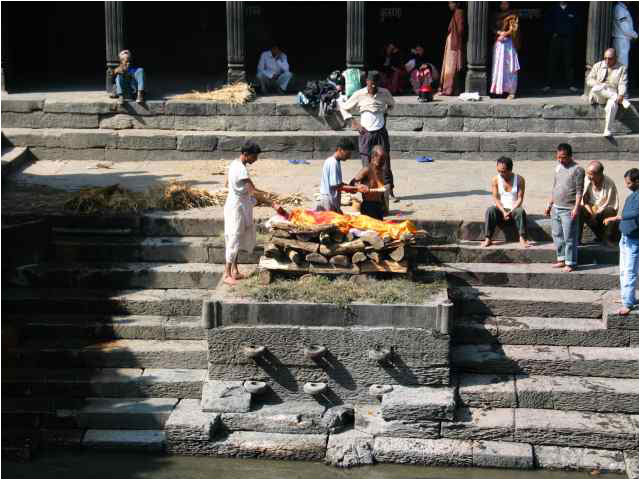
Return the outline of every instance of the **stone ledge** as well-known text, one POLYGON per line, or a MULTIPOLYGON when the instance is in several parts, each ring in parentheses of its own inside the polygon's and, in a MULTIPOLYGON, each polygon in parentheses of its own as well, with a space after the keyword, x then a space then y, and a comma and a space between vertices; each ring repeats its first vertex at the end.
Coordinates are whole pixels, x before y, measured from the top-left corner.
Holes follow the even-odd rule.
POLYGON ((589 448, 579 448, 535 445, 534 450, 537 466, 544 469, 597 471, 601 473, 617 473, 625 471, 625 465, 623 453, 618 450, 600 450, 589 448))

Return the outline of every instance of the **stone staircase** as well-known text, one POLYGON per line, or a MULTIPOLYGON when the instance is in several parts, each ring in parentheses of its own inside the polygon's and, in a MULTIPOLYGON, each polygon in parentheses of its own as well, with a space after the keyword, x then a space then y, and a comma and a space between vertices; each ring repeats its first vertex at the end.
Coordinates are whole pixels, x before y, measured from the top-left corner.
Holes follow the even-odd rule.
MULTIPOLYGON (((235 158, 243 142, 249 137, 261 145, 264 158, 287 159, 324 159, 333 152, 338 138, 345 135, 354 136, 354 132, 342 130, 341 122, 331 118, 322 118, 296 104, 294 98, 280 99, 261 98, 249 104, 234 106, 194 101, 154 100, 140 106, 131 102, 119 107, 114 100, 95 101, 78 99, 66 100, 54 96, 10 95, 2 98, 2 128, 10 144, 17 147, 29 147, 36 159, 52 160, 135 161, 160 160, 202 160, 235 158)), ((430 155, 441 160, 492 160, 505 153, 516 160, 550 160, 559 142, 573 143, 576 155, 583 159, 616 160, 636 160, 638 153, 638 120, 632 111, 622 111, 615 123, 616 137, 612 140, 601 137, 604 112, 601 107, 591 106, 579 99, 520 99, 516 102, 487 100, 475 103, 451 102, 415 103, 413 98, 400 98, 388 119, 393 159, 413 159, 421 155, 430 155)))

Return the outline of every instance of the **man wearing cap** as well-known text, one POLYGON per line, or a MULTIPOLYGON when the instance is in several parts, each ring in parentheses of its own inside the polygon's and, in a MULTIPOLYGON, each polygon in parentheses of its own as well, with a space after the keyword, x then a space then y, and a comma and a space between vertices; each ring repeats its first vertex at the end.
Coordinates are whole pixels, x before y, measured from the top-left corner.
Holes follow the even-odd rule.
POLYGON ((231 162, 229 166, 227 179, 228 193, 224 208, 225 265, 223 282, 230 285, 235 285, 237 281, 243 277, 240 273, 237 266, 239 250, 244 250, 250 253, 256 246, 256 229, 253 219, 253 208, 256 203, 255 196, 266 194, 256 188, 249 175, 246 165, 250 165, 256 162, 261 151, 260 147, 252 141, 247 141, 241 148, 241 154, 239 158, 231 162))
POLYGON ((340 110, 345 121, 351 119, 353 128, 359 132, 359 151, 363 167, 367 167, 370 161, 372 148, 376 145, 382 145, 386 153, 386 161, 384 167, 384 183, 388 193, 387 200, 389 195, 395 199, 393 190, 394 186, 393 176, 390 163, 390 146, 388 133, 386 129, 386 113, 394 107, 395 102, 389 90, 379 87, 381 79, 378 71, 370 71, 367 76, 366 87, 356 91, 346 102, 340 104, 340 110), (349 111, 358 106, 360 114, 360 121, 355 120, 349 111))

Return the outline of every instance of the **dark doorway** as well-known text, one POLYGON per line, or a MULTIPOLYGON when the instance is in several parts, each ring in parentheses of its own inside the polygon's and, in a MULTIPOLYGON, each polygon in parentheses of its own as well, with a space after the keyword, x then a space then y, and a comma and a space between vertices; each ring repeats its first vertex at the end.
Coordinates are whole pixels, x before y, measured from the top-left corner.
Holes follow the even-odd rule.
MULTIPOLYGON (((366 8, 366 26, 367 64, 374 68, 379 68, 383 58, 383 47, 388 41, 396 42, 404 55, 408 57, 411 49, 419 43, 424 47, 427 58, 440 70, 442 62, 448 27, 452 14, 448 6, 448 2, 368 2, 366 8)), ((466 10, 466 2, 461 2, 462 8, 466 10)))
MULTIPOLYGON (((549 41, 544 32, 544 22, 545 16, 553 5, 558 2, 539 2, 517 1, 511 2, 511 8, 516 10, 520 16, 521 45, 518 54, 521 69, 518 78, 518 92, 537 92, 547 84, 546 73, 548 56, 555 53, 549 51, 549 41)), ((574 76, 573 84, 581 89, 584 83, 587 25, 589 2, 569 2, 578 15, 578 29, 575 40, 573 64, 574 76)), ((499 2, 491 2, 490 14, 490 32, 495 29, 495 16, 498 11, 499 2)), ((494 37, 491 33, 488 58, 489 74, 489 83, 490 79, 493 51, 494 37)), ((561 66, 557 65, 555 70, 560 71, 561 66)))
POLYGON ((246 60, 247 73, 251 79, 255 77, 258 61, 261 53, 269 48, 274 40, 287 55, 291 70, 294 74, 294 84, 298 86, 307 79, 318 79, 325 78, 334 70, 341 70, 345 68, 346 58, 346 2, 245 2, 246 60))
POLYGON ((8 59, 8 82, 13 92, 33 88, 52 86, 62 87, 69 84, 99 85, 104 83, 105 55, 104 2, 41 2, 24 1, 20 2, 2 2, 2 39, 7 42, 8 59))

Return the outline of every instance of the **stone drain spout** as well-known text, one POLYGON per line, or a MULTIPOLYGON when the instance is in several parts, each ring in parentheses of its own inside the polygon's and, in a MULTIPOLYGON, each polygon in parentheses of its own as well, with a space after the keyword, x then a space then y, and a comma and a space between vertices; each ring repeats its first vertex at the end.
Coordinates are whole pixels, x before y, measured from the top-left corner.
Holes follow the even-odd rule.
POLYGON ((266 346, 258 345, 241 345, 241 352, 245 357, 254 359, 260 357, 265 354, 266 350, 266 346))
POLYGON ((377 346, 373 348, 368 351, 368 358, 372 361, 380 363, 385 361, 390 357, 391 353, 390 349, 385 349, 377 346))
POLYGON ((305 346, 303 350, 305 359, 311 359, 313 360, 321 358, 327 351, 327 348, 323 345, 312 344, 314 345, 305 346))
POLYGON ((252 395, 256 395, 260 394, 266 390, 267 384, 264 382, 252 380, 248 380, 243 382, 243 386, 245 390, 252 395))
POLYGON ((323 392, 327 389, 327 384, 325 383, 316 383, 308 382, 304 384, 303 389, 304 392, 309 395, 315 395, 319 394, 323 392))

